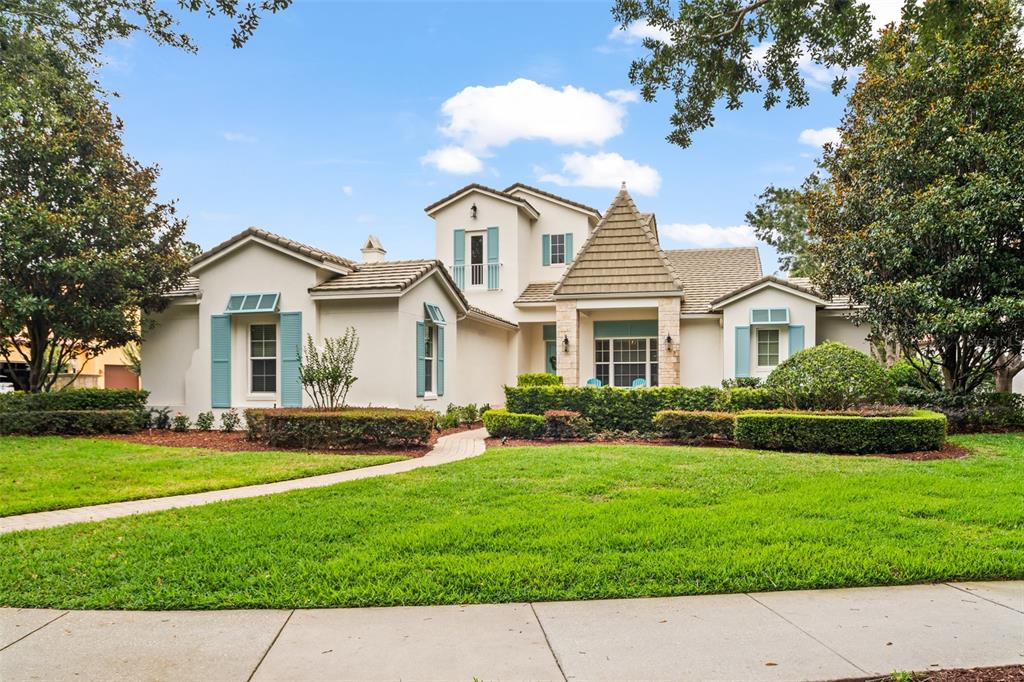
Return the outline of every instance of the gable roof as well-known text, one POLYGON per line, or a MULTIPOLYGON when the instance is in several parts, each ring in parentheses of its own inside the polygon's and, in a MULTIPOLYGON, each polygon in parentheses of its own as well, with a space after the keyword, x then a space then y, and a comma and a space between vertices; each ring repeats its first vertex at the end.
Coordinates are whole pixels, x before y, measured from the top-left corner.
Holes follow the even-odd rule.
POLYGON ((717 308, 754 293, 763 288, 769 287, 786 289, 801 296, 812 300, 816 303, 823 305, 827 303, 816 290, 796 284, 788 280, 770 275, 756 280, 725 294, 712 301, 710 306, 717 308))
POLYGON ((255 227, 250 227, 208 250, 193 260, 190 265, 192 270, 237 246, 249 241, 264 242, 299 257, 312 261, 329 269, 346 271, 354 267, 353 261, 322 250, 255 227))
POLYGON ((544 303, 554 303, 553 293, 559 282, 538 282, 536 283, 530 283, 520 294, 513 303, 515 304, 544 303))
POLYGON ((684 295, 681 308, 683 314, 709 313, 712 301, 761 278, 763 273, 757 247, 738 247, 733 248, 712 248, 668 250, 664 252, 683 285, 684 295))
POLYGON ((593 219, 598 220, 602 217, 600 211, 595 208, 589 206, 564 197, 521 182, 517 182, 504 189, 503 193, 512 194, 520 190, 528 193, 532 193, 579 210, 587 214, 593 219))
POLYGON ((529 202, 522 198, 494 188, 477 183, 470 183, 435 202, 425 207, 424 211, 431 216, 446 205, 471 192, 480 192, 501 200, 512 203, 535 219, 541 214, 529 202))
MULTIPOLYGON (((857 307, 851 301, 850 297, 845 295, 838 295, 826 300, 826 309, 841 309, 845 310, 857 307)), ((807 277, 788 277, 789 282, 798 286, 815 291, 818 295, 824 298, 811 279, 807 277)))
POLYGON ((633 295, 649 293, 681 293, 682 285, 675 271, 669 264, 650 226, 650 221, 640 214, 624 184, 599 223, 588 238, 554 290, 554 297, 572 297, 594 295, 633 295))

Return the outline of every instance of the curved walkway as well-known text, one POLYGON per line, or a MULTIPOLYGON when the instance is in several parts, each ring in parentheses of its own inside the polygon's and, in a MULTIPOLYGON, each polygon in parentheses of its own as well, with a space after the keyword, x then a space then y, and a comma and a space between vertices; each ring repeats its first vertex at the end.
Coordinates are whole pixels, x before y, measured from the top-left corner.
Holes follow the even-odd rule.
POLYGON ((76 523, 87 522, 178 508, 202 505, 221 501, 254 497, 302 489, 328 486, 349 481, 399 473, 448 463, 476 456, 485 452, 486 429, 475 429, 441 437, 431 451, 422 457, 341 472, 275 482, 189 494, 120 502, 25 514, 0 518, 0 534, 18 531, 46 528, 76 523))

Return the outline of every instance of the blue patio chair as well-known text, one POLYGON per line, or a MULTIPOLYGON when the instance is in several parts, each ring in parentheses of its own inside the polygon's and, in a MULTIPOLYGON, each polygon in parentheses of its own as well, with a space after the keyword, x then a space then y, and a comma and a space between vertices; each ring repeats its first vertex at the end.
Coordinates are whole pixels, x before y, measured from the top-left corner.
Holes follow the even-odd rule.
POLYGON ((639 388, 646 387, 647 383, 646 379, 642 378, 635 378, 631 385, 631 388, 639 388))
POLYGON ((591 378, 587 380, 586 385, 587 386, 600 388, 603 384, 599 379, 595 378, 591 378))

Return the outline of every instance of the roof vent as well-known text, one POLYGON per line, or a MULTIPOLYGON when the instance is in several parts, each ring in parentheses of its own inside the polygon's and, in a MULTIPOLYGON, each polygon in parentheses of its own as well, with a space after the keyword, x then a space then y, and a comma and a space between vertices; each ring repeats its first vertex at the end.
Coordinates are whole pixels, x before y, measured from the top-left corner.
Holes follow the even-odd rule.
POLYGON ((371 234, 368 237, 364 245, 361 249, 363 256, 363 263, 369 264, 383 262, 387 253, 380 241, 375 235, 371 234))

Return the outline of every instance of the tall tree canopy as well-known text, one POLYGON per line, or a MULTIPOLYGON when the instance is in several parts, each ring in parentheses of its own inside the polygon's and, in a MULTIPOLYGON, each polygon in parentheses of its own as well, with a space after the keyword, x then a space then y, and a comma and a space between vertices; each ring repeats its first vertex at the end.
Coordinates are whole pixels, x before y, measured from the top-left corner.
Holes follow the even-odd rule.
POLYGON ((1019 354, 1024 336, 1024 142, 1024 52, 1018 42, 1021 25, 1020 7, 1012 0, 962 0, 955 4, 932 0, 908 13, 899 29, 887 32, 856 86, 840 128, 841 144, 825 149, 822 165, 832 180, 809 196, 812 250, 821 267, 821 282, 828 294, 845 294, 866 307, 859 317, 902 347, 908 358, 925 370, 934 363, 941 365, 946 390, 965 393, 981 385, 1008 355, 1019 354))
POLYGON ((779 265, 791 276, 806 277, 817 277, 817 267, 810 249, 810 237, 808 233, 807 210, 807 194, 819 186, 820 181, 817 175, 811 175, 801 188, 783 188, 770 186, 761 193, 754 209, 746 213, 746 222, 754 228, 757 238, 777 248, 779 265))
POLYGON ((785 97, 786 107, 803 107, 810 101, 800 65, 811 63, 835 73, 831 88, 836 95, 846 85, 844 70, 861 65, 874 49, 869 5, 861 0, 707 0, 617 0, 611 13, 623 29, 639 22, 653 29, 643 43, 649 54, 633 62, 628 75, 646 101, 654 101, 659 92, 666 91, 676 98, 669 141, 682 147, 690 146, 693 133, 714 124, 714 109, 720 102, 730 109, 740 109, 744 95, 762 92, 764 108, 772 108, 785 97))
POLYGON ((28 391, 49 390, 57 379, 53 371, 75 357, 88 357, 141 339, 139 314, 160 309, 166 303, 161 293, 182 283, 195 247, 183 240, 185 222, 177 218, 172 204, 158 202, 155 187, 157 168, 140 165, 122 151, 121 122, 113 117, 82 66, 72 56, 37 37, 21 36, 9 40, 6 57, 0 64, 0 357, 29 363, 28 391))

